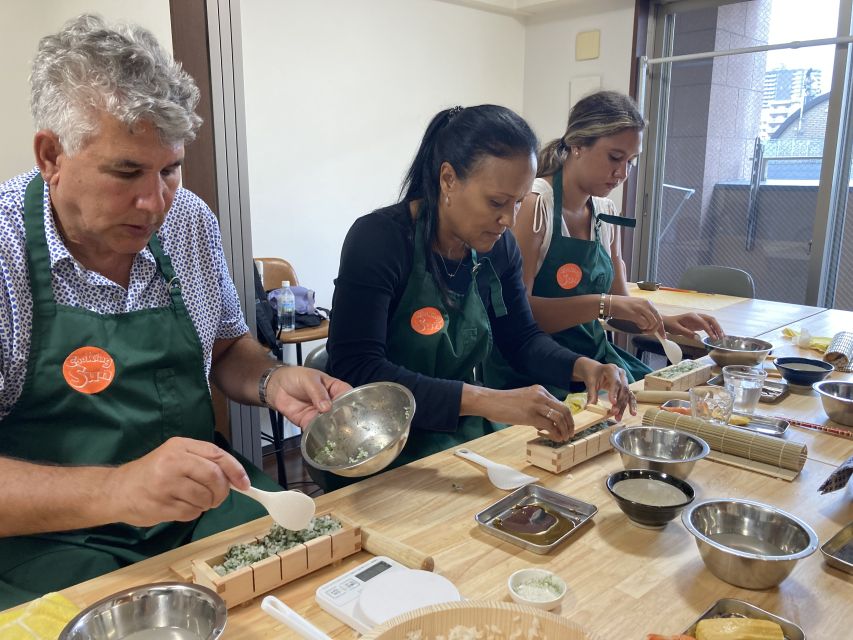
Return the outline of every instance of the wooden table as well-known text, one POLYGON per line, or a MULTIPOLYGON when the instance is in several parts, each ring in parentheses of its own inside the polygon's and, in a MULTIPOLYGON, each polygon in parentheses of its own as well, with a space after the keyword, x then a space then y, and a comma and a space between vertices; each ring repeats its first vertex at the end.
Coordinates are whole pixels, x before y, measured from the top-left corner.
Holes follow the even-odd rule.
MULTIPOLYGON (((793 355, 821 358, 820 352, 799 348, 792 340, 783 336, 782 329, 789 327, 797 330, 806 327, 813 336, 831 336, 842 330, 853 330, 853 312, 762 300, 686 291, 661 290, 650 292, 641 290, 629 282, 629 294, 651 300, 663 314, 676 314, 696 310, 714 315, 729 334, 762 338, 774 344, 774 356, 793 355)), ((788 398, 781 404, 760 404, 757 410, 761 413, 846 429, 853 432, 852 428, 832 422, 824 412, 818 394, 809 388, 791 386, 788 398)), ((835 437, 818 437, 817 432, 793 425, 787 437, 803 441, 808 445, 810 457, 837 466, 853 453, 853 441, 835 437)), ((853 374, 835 372, 829 376, 833 379, 853 380, 853 374)), ((676 337, 679 342, 695 344, 692 340, 676 337)))
MULTIPOLYGON (((784 336, 781 329, 789 327, 798 331, 804 327, 808 329, 812 336, 832 336, 840 331, 853 329, 853 312, 833 309, 827 309, 819 313, 757 336, 774 344, 773 355, 778 356, 800 356, 820 359, 823 354, 814 350, 800 347, 791 339, 784 336)), ((848 431, 853 435, 853 427, 841 425, 830 420, 824 411, 818 394, 810 388, 791 385, 789 397, 780 405, 764 404, 759 405, 760 412, 834 427, 848 431)), ((807 443, 809 447, 809 456, 818 460, 837 465, 853 454, 853 439, 847 440, 836 437, 832 438, 818 437, 815 432, 792 424, 793 431, 797 438, 807 443)), ((845 380, 853 380, 853 373, 832 372, 828 379, 845 380)))
MULTIPOLYGON (((799 562, 792 574, 777 588, 765 591, 747 591, 718 580, 704 567, 691 535, 677 520, 658 532, 634 527, 618 508, 603 486, 607 474, 623 467, 615 452, 606 453, 558 476, 525 464, 525 442, 534 436, 529 427, 516 426, 470 443, 472 450, 539 477, 543 485, 599 506, 595 520, 553 553, 542 557, 490 536, 475 525, 473 515, 506 494, 492 487, 483 474, 446 451, 320 498, 317 505, 375 529, 434 557, 437 570, 454 582, 466 598, 509 601, 505 581, 512 571, 528 566, 546 566, 566 578, 570 590, 559 612, 604 638, 642 638, 646 632, 678 633, 719 598, 742 598, 802 625, 810 640, 847 638, 853 614, 853 578, 824 564, 819 552, 799 562)), ((766 502, 797 515, 812 526, 823 543, 853 518, 853 487, 821 497, 815 490, 837 464, 853 453, 853 441, 792 426, 787 437, 808 443, 809 459, 797 480, 788 482, 709 461, 699 461, 689 479, 700 499, 711 497, 740 497, 766 502)), ((799 351, 776 334, 784 326, 807 326, 815 336, 853 326, 853 314, 798 305, 733 298, 714 302, 714 313, 729 333, 766 337, 789 355, 799 351)), ((64 590, 80 607, 129 586, 177 579, 170 567, 208 554, 207 550, 265 531, 272 524, 267 517, 64 590)), ((371 557, 363 552, 334 567, 328 567, 272 592, 334 638, 354 638, 354 632, 320 609, 313 598, 316 587, 371 557)), ((293 638, 294 634, 261 612, 258 600, 230 609, 225 638, 293 638)), ((759 405, 763 412, 828 423, 817 398, 809 393, 794 393, 778 405, 759 405)), ((663 313, 677 313, 691 309, 691 299, 704 294, 680 294, 678 305, 660 304, 663 313)), ((625 422, 639 423, 639 416, 625 422)))
MULTIPOLYGON (((678 633, 719 598, 742 598, 802 625, 810 640, 847 638, 853 614, 853 578, 824 564, 820 551, 798 563, 792 574, 777 588, 765 591, 747 591, 718 580, 704 566, 692 537, 677 519, 660 532, 641 529, 629 523, 603 486, 607 474, 623 467, 617 454, 611 450, 559 476, 525 464, 525 442, 534 436, 531 428, 516 426, 469 443, 470 449, 539 477, 543 485, 599 506, 595 520, 552 554, 540 556, 504 542, 477 528, 473 516, 506 493, 491 486, 484 475, 448 450, 320 498, 317 504, 379 531, 435 557, 436 570, 454 582, 466 598, 509 601, 505 581, 514 570, 530 566, 546 566, 566 579, 570 590, 559 612, 603 638, 643 638, 646 632, 678 633)), ((792 513, 810 523, 823 543, 853 518, 853 488, 821 496, 816 489, 834 467, 816 459, 809 459, 800 476, 792 483, 707 461, 699 461, 689 479, 700 499, 712 497, 741 497, 767 502, 792 513)), ((270 520, 262 519, 73 587, 63 592, 80 606, 131 585, 176 578, 168 568, 176 562, 206 555, 204 550, 267 529, 270 520)), ((363 552, 344 561, 341 566, 327 568, 272 592, 334 638, 354 638, 354 633, 325 612, 314 601, 314 589, 369 557, 363 552)), ((292 638, 296 636, 261 612, 258 600, 230 609, 225 638, 292 638)), ((807 433, 814 441, 827 440, 831 450, 839 439, 822 433, 807 433)))
POLYGON ((628 287, 630 296, 644 298, 653 303, 662 315, 673 315, 694 311, 708 314, 714 316, 727 334, 742 336, 755 337, 805 319, 825 311, 825 308, 756 299, 692 292, 661 290, 651 292, 640 290, 634 283, 629 283, 628 287))
POLYGON ((813 337, 831 337, 842 331, 853 331, 853 312, 835 309, 825 309, 820 312, 792 323, 786 324, 756 336, 771 342, 774 346, 774 354, 778 356, 787 355, 800 355, 806 357, 822 357, 819 352, 808 349, 802 349, 796 345, 795 341, 783 335, 782 329, 789 328, 799 331, 805 327, 813 337))

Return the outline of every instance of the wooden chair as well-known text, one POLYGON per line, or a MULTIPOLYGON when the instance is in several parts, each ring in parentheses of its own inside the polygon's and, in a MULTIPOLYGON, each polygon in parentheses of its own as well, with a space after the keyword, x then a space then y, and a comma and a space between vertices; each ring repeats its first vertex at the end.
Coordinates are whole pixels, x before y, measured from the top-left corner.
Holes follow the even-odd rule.
MULTIPOLYGON (((268 257, 254 258, 263 265, 262 281, 264 290, 268 292, 281 287, 282 281, 288 281, 294 286, 299 284, 297 276, 291 264, 282 258, 268 257)), ((329 321, 324 319, 319 326, 297 329, 287 332, 279 332, 277 338, 282 345, 289 344, 294 344, 296 348, 297 365, 303 365, 302 344, 310 341, 326 339, 328 335, 329 321)), ((272 435, 272 442, 276 459, 278 483, 287 489, 287 481, 284 457, 284 417, 273 409, 269 410, 272 435)), ((294 440, 298 442, 299 436, 295 436, 294 440)))
POLYGON ((742 269, 716 265, 697 265, 687 269, 678 281, 678 288, 693 290, 704 293, 710 293, 747 298, 755 298, 754 280, 750 274, 742 269))
MULTIPOLYGON (((299 284, 295 271, 289 262, 280 258, 254 258, 263 265, 263 271, 262 280, 264 289, 268 292, 281 287, 281 283, 286 280, 293 285, 299 284)), ((303 363, 302 344, 306 342, 324 339, 328 338, 329 321, 324 319, 318 327, 309 327, 287 332, 280 332, 277 339, 283 344, 294 344, 296 347, 297 365, 301 366, 303 363)))

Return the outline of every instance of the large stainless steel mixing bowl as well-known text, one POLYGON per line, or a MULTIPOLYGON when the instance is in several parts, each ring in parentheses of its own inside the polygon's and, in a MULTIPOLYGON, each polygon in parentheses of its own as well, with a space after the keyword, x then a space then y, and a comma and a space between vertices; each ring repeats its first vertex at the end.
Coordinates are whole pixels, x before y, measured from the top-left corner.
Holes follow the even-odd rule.
POLYGON ((710 450, 709 445, 699 437, 674 429, 668 429, 657 427, 642 426, 622 429, 612 433, 610 440, 613 446, 620 454, 625 469, 649 469, 659 471, 683 480, 688 477, 696 462, 709 454, 710 450))
POLYGON ((343 394, 333 401, 331 410, 318 416, 307 426, 302 435, 301 448, 304 459, 313 467, 345 477, 360 477, 376 473, 390 464, 400 453, 407 440, 411 423, 415 410, 415 401, 410 389, 398 384, 389 382, 378 382, 361 386, 343 394))
POLYGON ((797 561, 812 554, 818 547, 818 537, 809 525, 794 516, 774 507, 757 502, 733 499, 714 499, 700 502, 690 506, 682 514, 683 524, 695 537, 700 554, 708 569, 717 577, 731 584, 749 589, 766 589, 777 585, 789 575, 797 561))
POLYGON ((813 388, 818 392, 825 411, 830 419, 842 425, 853 426, 853 382, 847 382, 830 380, 814 383, 813 388))
POLYGON ((718 366, 738 365, 761 366, 769 353, 773 349, 773 345, 769 342, 755 338, 734 336, 728 335, 718 339, 706 337, 702 341, 708 350, 708 354, 718 366))
POLYGON ((227 614, 225 603, 216 593, 203 586, 183 583, 167 582, 144 585, 125 590, 96 602, 76 616, 60 634, 59 640, 119 640, 137 638, 167 637, 176 640, 215 640, 221 636, 225 627, 227 614))

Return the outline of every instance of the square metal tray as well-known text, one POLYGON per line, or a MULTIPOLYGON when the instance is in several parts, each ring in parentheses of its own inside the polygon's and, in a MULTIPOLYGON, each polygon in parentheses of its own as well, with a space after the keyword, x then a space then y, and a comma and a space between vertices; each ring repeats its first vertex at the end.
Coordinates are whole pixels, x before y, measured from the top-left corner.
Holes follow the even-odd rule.
POLYGON ((538 554, 547 554, 574 534, 597 513, 597 507, 538 485, 527 485, 514 491, 476 514, 475 519, 480 527, 490 534, 538 554), (528 505, 536 501, 549 507, 576 525, 554 542, 546 545, 535 544, 495 527, 493 523, 498 518, 506 517, 513 507, 528 505))
MULTIPOLYGON (((789 425, 788 421, 783 419, 755 414, 750 415, 733 411, 733 415, 739 415, 749 419, 749 423, 745 425, 729 425, 739 429, 750 431, 776 437, 782 437, 787 429, 789 425)), ((661 408, 674 407, 683 407, 690 408, 690 401, 672 399, 662 403, 661 408)))
POLYGON ((696 627, 700 620, 714 618, 728 618, 732 617, 758 619, 773 621, 780 625, 786 640, 806 640, 805 634, 801 628, 790 621, 768 612, 747 602, 735 599, 722 599, 718 601, 696 620, 684 631, 684 635, 695 635, 696 627))
MULTIPOLYGON (((762 403, 774 404, 780 401, 789 394, 789 388, 787 383, 783 380, 766 380, 763 385, 759 401, 762 403)), ((707 384, 715 386, 724 386, 723 374, 721 373, 708 380, 707 384)))
POLYGON ((828 564, 842 571, 853 574, 853 521, 843 528, 834 536, 821 546, 821 551, 827 563, 828 564))

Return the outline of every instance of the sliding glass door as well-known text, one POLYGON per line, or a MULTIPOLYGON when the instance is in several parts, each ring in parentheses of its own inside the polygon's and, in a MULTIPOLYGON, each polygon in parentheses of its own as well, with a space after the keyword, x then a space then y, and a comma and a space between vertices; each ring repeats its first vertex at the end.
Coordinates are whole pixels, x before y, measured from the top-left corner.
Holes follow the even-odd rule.
POLYGON ((641 97, 649 125, 638 188, 637 217, 642 220, 635 249, 640 257, 634 275, 654 278, 673 286, 690 265, 713 264, 742 268, 754 276, 757 298, 853 309, 851 291, 850 226, 844 231, 850 176, 849 110, 847 106, 848 44, 836 44, 839 35, 849 41, 851 0, 810 0, 806 21, 800 0, 753 0, 734 2, 689 0, 656 6, 651 57, 641 66, 641 97), (796 48, 783 45, 795 40, 814 43, 796 48))

